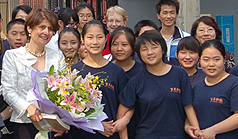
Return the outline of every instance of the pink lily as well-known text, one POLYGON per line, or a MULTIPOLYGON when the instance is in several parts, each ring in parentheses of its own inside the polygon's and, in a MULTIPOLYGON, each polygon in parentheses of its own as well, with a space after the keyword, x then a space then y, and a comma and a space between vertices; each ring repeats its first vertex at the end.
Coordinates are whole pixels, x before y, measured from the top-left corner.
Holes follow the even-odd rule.
POLYGON ((76 97, 77 93, 75 92, 70 96, 69 96, 65 94, 62 96, 64 96, 66 100, 64 100, 59 104, 62 105, 70 105, 72 113, 73 111, 74 113, 76 108, 77 108, 75 100, 76 100, 76 97))

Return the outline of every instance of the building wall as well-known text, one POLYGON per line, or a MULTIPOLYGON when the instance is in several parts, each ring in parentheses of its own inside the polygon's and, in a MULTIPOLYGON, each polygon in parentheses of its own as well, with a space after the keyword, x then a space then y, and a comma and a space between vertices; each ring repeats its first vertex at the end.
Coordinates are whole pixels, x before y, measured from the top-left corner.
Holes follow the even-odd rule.
POLYGON ((159 27, 160 25, 159 20, 157 19, 155 7, 156 0, 119 0, 119 5, 123 7, 127 12, 129 21, 128 20, 127 26, 133 29, 134 25, 139 21, 143 19, 149 19, 153 21, 158 24, 159 27))
POLYGON ((234 45, 235 59, 237 65, 238 63, 238 38, 237 40, 238 34, 238 7, 237 9, 238 1, 236 0, 226 0, 228 1, 220 0, 200 0, 201 14, 211 14, 212 17, 216 18, 216 15, 221 15, 232 14, 234 19, 234 45))

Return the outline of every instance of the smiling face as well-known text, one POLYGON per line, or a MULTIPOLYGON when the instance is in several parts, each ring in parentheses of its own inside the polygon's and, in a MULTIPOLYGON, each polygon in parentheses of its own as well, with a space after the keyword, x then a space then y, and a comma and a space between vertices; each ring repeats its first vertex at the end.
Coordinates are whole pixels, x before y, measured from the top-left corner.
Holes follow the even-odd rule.
POLYGON ((178 14, 176 12, 176 7, 172 5, 162 5, 161 8, 161 10, 159 14, 157 14, 158 19, 161 21, 162 25, 163 26, 167 27, 171 27, 175 25, 176 20, 178 16, 178 14))
POLYGON ((201 45, 203 43, 207 40, 211 40, 216 38, 216 33, 214 28, 205 24, 206 23, 200 22, 198 25, 197 29, 196 30, 195 38, 200 42, 201 45))
POLYGON ((93 24, 89 26, 85 34, 83 39, 83 43, 88 53, 88 54, 95 55, 101 55, 103 49, 104 49, 106 41, 106 37, 103 30, 101 26, 97 25, 93 25, 93 24))
POLYGON ((65 32, 61 37, 59 41, 60 41, 60 48, 67 59, 68 58, 73 58, 77 57, 77 55, 79 48, 79 39, 71 32, 65 32))
POLYGON ((162 60, 163 52, 160 44, 159 43, 157 44, 153 42, 145 42, 145 44, 141 44, 140 51, 141 58, 143 62, 148 66, 146 67, 150 66, 154 66, 164 61, 162 60))
POLYGON ((184 49, 182 50, 180 50, 177 55, 177 57, 179 61, 183 68, 187 69, 191 69, 196 68, 197 63, 199 59, 199 57, 198 53, 190 50, 184 49))
POLYGON ((93 15, 90 9, 86 7, 87 8, 84 8, 79 11, 78 11, 77 15, 78 13, 79 19, 79 28, 82 29, 84 25, 88 22, 93 20, 93 15))
POLYGON ((132 53, 133 52, 132 47, 129 43, 127 39, 125 34, 123 32, 122 34, 118 36, 119 37, 114 40, 113 41, 111 48, 111 52, 113 56, 114 56, 116 60, 123 61, 129 59, 132 53))
POLYGON ((27 42, 27 36, 25 30, 25 26, 21 24, 16 24, 12 26, 9 30, 7 36, 7 38, 12 49, 18 48, 22 46, 26 46, 25 45, 27 42))
POLYGON ((218 77, 223 71, 224 73, 224 65, 225 61, 220 51, 213 47, 209 47, 205 49, 204 49, 202 53, 200 61, 202 69, 207 76, 210 77, 218 77))
POLYGON ((109 33, 111 33, 120 26, 126 26, 126 22, 123 20, 123 16, 115 12, 113 12, 109 14, 107 20, 107 27, 109 31, 109 33))
POLYGON ((49 21, 46 19, 44 19, 40 24, 35 26, 31 28, 32 27, 28 26, 27 27, 28 32, 31 34, 30 44, 37 45, 42 47, 46 45, 50 40, 54 33, 53 28, 49 21))

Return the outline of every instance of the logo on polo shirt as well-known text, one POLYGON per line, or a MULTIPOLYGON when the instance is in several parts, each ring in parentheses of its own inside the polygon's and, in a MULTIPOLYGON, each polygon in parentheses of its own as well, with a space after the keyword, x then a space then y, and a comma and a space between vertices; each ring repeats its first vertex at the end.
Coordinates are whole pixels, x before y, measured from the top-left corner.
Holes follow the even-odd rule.
POLYGON ((181 93, 181 89, 180 88, 172 87, 174 88, 170 88, 170 92, 181 93))
POLYGON ((210 102, 214 103, 218 103, 223 104, 223 99, 222 98, 212 97, 210 98, 210 102))
POLYGON ((113 84, 106 82, 105 83, 105 87, 107 87, 113 90, 115 89, 113 88, 115 88, 113 84))

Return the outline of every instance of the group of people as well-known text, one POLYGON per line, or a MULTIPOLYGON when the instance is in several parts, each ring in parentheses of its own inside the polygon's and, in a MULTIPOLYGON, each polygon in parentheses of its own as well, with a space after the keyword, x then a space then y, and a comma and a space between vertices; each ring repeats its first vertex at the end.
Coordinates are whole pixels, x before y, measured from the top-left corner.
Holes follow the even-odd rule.
MULTIPOLYGON (((80 75, 85 76, 90 72, 97 75, 101 78, 107 78, 105 85, 100 88, 103 94, 102 101, 104 105, 104 111, 109 118, 101 122, 105 131, 97 131, 93 134, 72 126, 67 133, 57 129, 53 129, 48 133, 49 138, 86 139, 120 139, 164 139, 169 138, 184 139, 188 138, 201 139, 236 139, 238 135, 238 80, 237 76, 238 70, 235 64, 233 54, 225 50, 224 45, 220 42, 222 33, 213 17, 203 16, 192 23, 191 35, 177 27, 175 23, 179 13, 179 2, 175 0, 158 0, 155 6, 158 18, 161 23, 161 28, 151 20, 141 20, 134 27, 134 31, 126 26, 128 18, 125 10, 119 6, 110 7, 106 14, 106 24, 95 19, 95 13, 93 8, 90 4, 83 2, 73 9, 63 7, 57 14, 47 9, 32 9, 25 5, 18 6, 13 10, 12 19, 7 25, 7 40, 1 40, 1 81, 2 85, 0 107, 2 118, 0 115, 0 126, 9 132, 2 133, 2 138, 27 139, 34 139, 38 131, 30 121, 40 122, 43 118, 36 102, 26 100, 27 93, 33 86, 31 75, 31 70, 48 71, 53 64, 56 70, 64 70, 68 65, 73 69, 81 70, 80 75), (11 117, 4 116, 4 112, 10 113, 11 117)), ((0 15, 0 25, 2 20, 0 15)))

